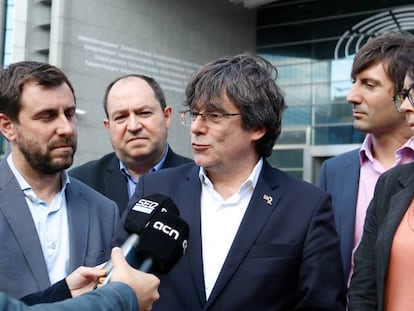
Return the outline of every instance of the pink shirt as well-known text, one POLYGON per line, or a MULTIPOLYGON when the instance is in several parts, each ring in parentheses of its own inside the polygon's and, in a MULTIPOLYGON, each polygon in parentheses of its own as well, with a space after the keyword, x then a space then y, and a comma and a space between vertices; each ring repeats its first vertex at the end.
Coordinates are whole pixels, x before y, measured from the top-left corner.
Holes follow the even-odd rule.
MULTIPOLYGON (((380 175, 386 171, 382 165, 373 157, 372 150, 372 135, 368 133, 362 145, 359 153, 360 159, 360 173, 358 193, 357 199, 356 214, 354 234, 354 246, 352 254, 350 274, 348 280, 350 280, 354 267, 354 253, 360 242, 362 236, 365 219, 366 211, 373 196, 376 183, 380 175)), ((393 167, 402 164, 414 162, 414 138, 412 137, 403 145, 395 151, 395 162, 393 167)))

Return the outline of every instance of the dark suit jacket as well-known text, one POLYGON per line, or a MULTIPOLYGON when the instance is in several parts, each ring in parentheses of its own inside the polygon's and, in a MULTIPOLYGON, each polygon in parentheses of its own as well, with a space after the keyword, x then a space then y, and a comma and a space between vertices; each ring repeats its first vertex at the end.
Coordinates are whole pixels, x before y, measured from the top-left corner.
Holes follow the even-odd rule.
POLYGON ((330 196, 325 192, 310 184, 292 177, 272 167, 265 161, 257 184, 237 234, 208 301, 206 301, 203 273, 200 218, 200 207, 201 185, 199 177, 199 167, 194 164, 185 165, 152 173, 141 177, 131 204, 141 197, 155 192, 171 197, 180 210, 180 215, 190 225, 190 233, 187 251, 174 268, 165 276, 161 276, 160 300, 154 304, 153 310, 270 310, 274 311, 283 310, 344 310, 344 290, 338 237, 334 227, 330 196))
POLYGON ((50 304, 40 304, 32 306, 27 306, 20 301, 7 297, 4 293, 0 292, 0 310, 9 311, 80 311, 111 311, 115 310, 120 311, 139 311, 139 307, 137 301, 134 291, 126 285, 121 283, 111 283, 97 290, 82 295, 74 299, 68 299, 61 302, 50 304))
MULTIPOLYGON (((121 214, 127 206, 129 198, 128 196, 127 181, 126 177, 121 174, 119 167, 119 160, 115 153, 110 153, 97 160, 90 161, 69 171, 70 175, 80 180, 104 195, 117 203, 121 214)), ((192 160, 174 153, 170 147, 169 149, 164 164, 163 168, 174 167, 185 163, 192 162, 192 160)))
MULTIPOLYGON (((48 271, 35 225, 23 193, 6 160, 4 158, 0 163, 0 233, 1 241, 0 264, 0 290, 12 297, 18 298, 28 294, 43 290, 50 286, 48 271)), ((116 204, 99 193, 71 177, 71 181, 66 188, 67 209, 70 241, 69 273, 81 265, 94 266, 109 259, 111 250, 116 234, 124 232, 116 204)))
POLYGON ((379 179, 376 186, 374 196, 368 208, 364 228, 363 237, 355 255, 355 270, 351 281, 351 285, 349 290, 350 304, 350 311, 359 310, 363 311, 368 310, 383 310, 385 283, 393 238, 398 227, 414 196, 414 163, 400 165, 384 173, 379 179))
POLYGON ((330 193, 332 197, 332 205, 334 213, 335 222, 340 240, 342 258, 344 274, 344 281, 347 285, 351 264, 352 253, 354 242, 355 219, 359 182, 360 170, 359 149, 357 149, 329 159, 323 162, 319 177, 318 186, 330 193))

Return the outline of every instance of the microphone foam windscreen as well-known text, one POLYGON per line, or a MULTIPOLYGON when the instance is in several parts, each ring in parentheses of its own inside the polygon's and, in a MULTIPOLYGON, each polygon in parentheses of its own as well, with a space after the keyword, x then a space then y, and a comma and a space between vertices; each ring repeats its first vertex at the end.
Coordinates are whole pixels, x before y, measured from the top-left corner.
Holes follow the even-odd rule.
POLYGON ((152 271, 157 273, 164 274, 168 273, 178 261, 185 252, 187 247, 189 234, 189 225, 182 219, 175 215, 168 213, 157 213, 150 221, 140 237, 140 241, 137 248, 137 255, 141 258, 152 258, 154 262, 154 266, 152 267, 152 271))
POLYGON ((129 211, 125 219, 124 227, 127 231, 131 233, 140 234, 145 227, 148 222, 152 217, 158 213, 163 212, 167 212, 172 214, 179 215, 179 211, 177 207, 170 197, 159 194, 153 194, 148 196, 143 197, 138 200, 129 211))

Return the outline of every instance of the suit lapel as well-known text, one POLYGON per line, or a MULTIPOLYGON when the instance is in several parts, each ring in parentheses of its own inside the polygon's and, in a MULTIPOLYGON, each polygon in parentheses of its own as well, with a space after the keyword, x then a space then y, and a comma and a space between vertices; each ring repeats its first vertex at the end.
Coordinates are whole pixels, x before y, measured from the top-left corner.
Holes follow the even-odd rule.
POLYGON ((176 154, 172 151, 170 147, 169 146, 167 153, 163 166, 163 168, 167 168, 171 167, 176 166, 175 160, 176 156, 176 154))
POLYGON ((342 257, 345 262, 343 263, 344 269, 349 270, 351 257, 354 245, 354 235, 356 211, 359 183, 360 170, 359 149, 351 154, 346 160, 342 170, 339 172, 341 180, 348 181, 346 184, 346 189, 338 189, 334 192, 336 197, 333 203, 335 222, 337 227, 338 233, 341 238, 341 251, 343 255, 342 257))
POLYGON ((5 159, 0 163, 0 170, 2 174, 0 178, 0 208, 8 222, 13 233, 32 272, 34 278, 37 282, 40 289, 50 286, 50 282, 46 265, 41 245, 33 219, 23 194, 18 183, 8 165, 5 159))
POLYGON ((280 199, 280 195, 275 190, 277 187, 277 181, 271 178, 269 173, 272 169, 268 163, 264 161, 263 169, 248 206, 239 228, 216 282, 208 301, 205 310, 211 305, 235 273, 246 256, 257 237, 275 209, 280 199))
POLYGON ((84 265, 83 258, 86 258, 89 226, 89 219, 91 216, 89 213, 88 202, 84 200, 78 188, 73 183, 67 184, 66 192, 67 208, 70 243, 70 259, 69 268, 71 272, 78 267, 84 265))
POLYGON ((187 221, 191 229, 188 243, 192 246, 188 248, 187 253, 185 257, 189 268, 194 285, 199 296, 200 301, 204 304, 206 300, 205 295, 204 277, 203 273, 202 256, 201 225, 201 208, 200 204, 201 190, 201 184, 198 176, 199 166, 195 166, 187 176, 185 182, 181 183, 179 193, 183 195, 178 198, 178 202, 175 202, 179 208, 182 207, 190 207, 185 209, 180 209, 180 216, 186 221, 187 221))
POLYGON ((339 201, 347 205, 345 208, 340 208, 335 211, 342 220, 339 224, 345 224, 340 229, 345 235, 347 231, 352 231, 352 238, 353 240, 354 228, 354 223, 355 217, 359 183, 360 170, 360 166, 359 162, 358 153, 355 153, 356 156, 351 158, 351 157, 347 159, 346 164, 340 174, 342 179, 343 180, 350 181, 346 184, 347 189, 337 193, 341 196, 339 201))
POLYGON ((124 211, 127 206, 128 202, 128 197, 127 182, 126 177, 121 174, 119 168, 119 160, 114 153, 109 164, 104 171, 104 184, 106 196, 117 202, 118 206, 120 210, 120 215, 124 211))

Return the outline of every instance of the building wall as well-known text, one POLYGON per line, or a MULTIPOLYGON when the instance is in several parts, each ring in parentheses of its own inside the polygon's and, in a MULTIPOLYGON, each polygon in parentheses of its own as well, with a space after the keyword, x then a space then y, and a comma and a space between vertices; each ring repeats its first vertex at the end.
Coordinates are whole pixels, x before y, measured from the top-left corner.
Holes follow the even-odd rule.
POLYGON ((75 87, 78 109, 85 114, 78 114, 78 149, 75 159, 75 165, 97 158, 112 150, 107 133, 102 123, 103 116, 102 99, 106 85, 118 76, 129 73, 138 73, 150 75, 160 83, 165 92, 167 103, 173 107, 173 120, 169 133, 169 141, 175 151, 191 157, 188 129, 179 124, 178 112, 182 107, 185 86, 190 74, 202 64, 220 56, 248 51, 255 52, 255 11, 246 9, 240 4, 234 4, 226 0, 172 0, 54 0, 50 1, 16 0, 16 11, 18 16, 19 40, 15 42, 16 55, 13 61, 30 58, 44 61, 45 55, 49 62, 58 66, 68 75, 75 87), (48 51, 43 48, 46 35, 49 45, 48 51), (46 26, 49 17, 50 27, 46 26))

